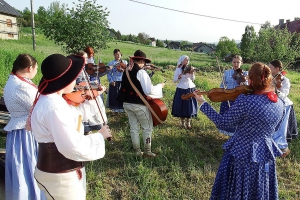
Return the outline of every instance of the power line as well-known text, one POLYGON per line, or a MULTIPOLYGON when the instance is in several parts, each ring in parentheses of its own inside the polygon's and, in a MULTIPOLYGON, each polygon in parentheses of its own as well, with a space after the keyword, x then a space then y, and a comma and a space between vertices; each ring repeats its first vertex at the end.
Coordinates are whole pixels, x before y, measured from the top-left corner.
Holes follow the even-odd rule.
POLYGON ((258 23, 242 21, 230 19, 216 17, 205 15, 203 15, 195 13, 188 12, 174 9, 163 7, 155 5, 145 3, 133 0, 128 0, 136 3, 144 4, 145 5, 154 7, 167 10, 183 13, 193 15, 204 17, 216 19, 230 21, 242 23, 252 24, 261 25, 263 24, 258 23))

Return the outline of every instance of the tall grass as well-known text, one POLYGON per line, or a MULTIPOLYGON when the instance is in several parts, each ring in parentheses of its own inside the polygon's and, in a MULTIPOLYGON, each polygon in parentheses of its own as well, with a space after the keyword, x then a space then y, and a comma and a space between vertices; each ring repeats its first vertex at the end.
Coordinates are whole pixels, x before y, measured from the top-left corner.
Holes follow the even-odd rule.
MULTIPOLYGON (((156 66, 164 68, 166 72, 157 71, 152 78, 153 83, 157 83, 168 80, 164 90, 164 96, 163 100, 169 109, 169 114, 165 123, 154 128, 152 146, 153 151, 159 154, 158 158, 150 159, 136 157, 132 148, 127 117, 124 113, 116 115, 107 110, 109 125, 113 133, 113 143, 106 143, 106 156, 102 159, 87 163, 86 167, 87 173, 87 200, 104 199, 200 199, 209 199, 210 193, 219 163, 223 154, 222 145, 227 141, 228 137, 218 133, 216 126, 200 112, 197 118, 192 120, 192 130, 181 129, 179 120, 170 115, 176 84, 172 82, 175 66, 180 55, 187 55, 191 57, 191 64, 202 70, 196 73, 195 85, 199 88, 206 91, 219 86, 220 82, 220 75, 215 57, 202 54, 178 51, 118 42, 109 42, 109 48, 97 52, 95 56, 97 60, 101 57, 104 63, 113 59, 113 49, 120 48, 125 59, 132 55, 137 48, 143 50, 156 66)), ((22 36, 22 41, 6 41, 0 40, 0 45, 5 48, 0 49, 0 70, 1 76, 0 85, 2 89, 10 72, 13 61, 19 53, 29 53, 36 57, 39 63, 47 56, 52 53, 63 53, 60 47, 45 39, 42 35, 38 35, 37 50, 33 52, 31 40, 22 36)), ((277 159, 280 199, 300 199, 300 140, 293 140, 290 145, 291 153, 286 159, 277 159)), ((299 119, 300 111, 299 100, 300 102, 299 73, 291 71, 286 75, 292 82, 290 97, 294 101, 297 118, 299 119)), ((231 64, 221 62, 221 70, 230 68, 231 64)), ((101 81, 103 85, 108 85, 106 77, 102 77, 101 81)), ((34 81, 37 84, 41 76, 40 71, 34 81)), ((219 103, 211 103, 218 111, 219 103)), ((249 68, 247 64, 242 68, 249 68)))

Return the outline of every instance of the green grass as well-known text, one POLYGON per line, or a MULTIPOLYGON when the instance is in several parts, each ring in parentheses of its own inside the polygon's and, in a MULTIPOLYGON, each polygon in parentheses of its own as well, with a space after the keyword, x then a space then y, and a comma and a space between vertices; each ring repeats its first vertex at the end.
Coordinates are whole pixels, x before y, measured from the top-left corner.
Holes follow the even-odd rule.
MULTIPOLYGON (((106 147, 106 156, 102 159, 87 163, 86 167, 87 173, 87 200, 102 199, 163 199, 209 199, 210 193, 223 152, 222 147, 229 137, 219 134, 215 126, 207 117, 200 113, 197 118, 192 120, 192 130, 181 129, 179 119, 170 115, 173 97, 176 87, 172 80, 177 59, 183 54, 191 56, 191 65, 201 69, 196 75, 195 85, 203 90, 219 87, 220 79, 220 74, 214 57, 203 54, 169 50, 164 48, 157 48, 116 41, 109 43, 109 48, 96 52, 95 59, 101 58, 106 63, 113 59, 113 49, 120 48, 125 59, 132 55, 137 48, 143 50, 155 65, 165 69, 165 73, 157 71, 152 78, 153 83, 157 83, 167 80, 164 90, 164 96, 163 100, 169 109, 169 114, 165 123, 154 128, 152 150, 160 155, 153 159, 140 158, 135 156, 132 148, 127 117, 124 113, 119 115, 114 115, 107 109, 107 114, 109 121, 109 125, 113 133, 113 143, 107 142, 106 147)), ((60 47, 38 34, 36 51, 32 51, 32 41, 24 36, 21 41, 6 41, 0 40, 0 45, 7 48, 0 48, 0 89, 3 87, 10 72, 13 61, 19 53, 29 53, 38 59, 39 64, 48 55, 54 53, 63 53, 60 47)), ((280 199, 300 199, 300 141, 294 139, 290 145, 291 153, 286 159, 277 159, 277 164, 280 199)), ((288 71, 287 77, 291 79, 291 88, 290 98, 294 101, 297 118, 300 118, 300 103, 299 72, 288 71)), ((221 63, 221 70, 230 68, 231 63, 221 63)), ((108 86, 107 80, 105 76, 101 80, 103 85, 108 86)), ((34 81, 37 84, 41 76, 40 71, 34 81)), ((219 103, 211 103, 215 108, 219 109, 219 103)), ((249 64, 242 67, 248 68, 249 64)))

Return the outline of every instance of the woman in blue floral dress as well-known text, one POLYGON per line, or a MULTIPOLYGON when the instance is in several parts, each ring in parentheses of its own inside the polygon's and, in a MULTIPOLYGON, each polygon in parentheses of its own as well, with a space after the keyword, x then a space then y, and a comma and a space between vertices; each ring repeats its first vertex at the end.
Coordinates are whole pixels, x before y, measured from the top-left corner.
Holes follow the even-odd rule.
POLYGON ((273 200, 278 199, 278 187, 276 173, 276 163, 275 157, 283 154, 273 140, 272 135, 278 127, 281 121, 285 111, 283 101, 278 98, 271 86, 272 76, 270 68, 262 63, 256 63, 249 69, 249 83, 255 94, 238 96, 234 104, 230 107, 228 111, 222 115, 218 114, 204 99, 203 97, 199 96, 194 92, 195 97, 200 104, 200 110, 212 120, 220 130, 229 126, 237 126, 235 134, 222 146, 225 152, 219 167, 211 195, 211 200, 235 200, 239 199, 248 200, 258 199, 273 200))

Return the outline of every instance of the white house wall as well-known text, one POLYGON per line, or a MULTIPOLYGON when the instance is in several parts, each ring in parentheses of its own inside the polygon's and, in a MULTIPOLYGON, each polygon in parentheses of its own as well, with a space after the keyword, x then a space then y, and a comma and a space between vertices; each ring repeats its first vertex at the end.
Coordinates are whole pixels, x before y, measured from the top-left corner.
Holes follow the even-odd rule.
POLYGON ((9 16, 2 14, 0 14, 0 38, 3 39, 18 39, 18 29, 19 31, 17 24, 16 17, 9 16), (9 19, 12 21, 12 27, 8 27, 6 22, 8 18, 9 19), (13 35, 13 37, 10 37, 9 34, 13 35))

